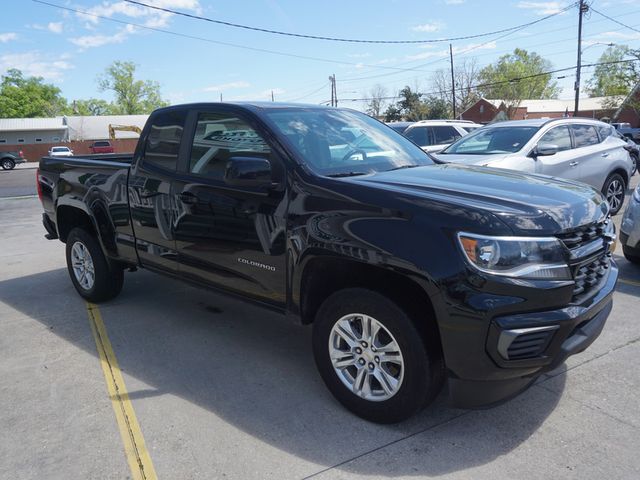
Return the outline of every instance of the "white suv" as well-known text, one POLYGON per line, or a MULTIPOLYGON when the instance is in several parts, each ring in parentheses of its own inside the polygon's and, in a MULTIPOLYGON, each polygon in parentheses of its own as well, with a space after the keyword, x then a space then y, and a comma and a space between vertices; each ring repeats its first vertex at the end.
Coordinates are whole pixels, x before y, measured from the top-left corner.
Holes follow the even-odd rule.
POLYGON ((585 118, 565 118, 561 119, 542 119, 499 122, 485 127, 457 141, 433 157, 441 163, 457 163, 509 169, 527 173, 541 174, 584 182, 601 191, 607 197, 613 215, 621 209, 624 200, 626 188, 632 175, 633 163, 625 147, 626 143, 615 136, 615 131, 612 126, 602 122, 585 118))
POLYGON ((422 120, 410 125, 402 134, 422 148, 426 152, 437 152, 443 149, 460 138, 477 129, 483 126, 470 121, 458 120, 422 120))
POLYGON ((68 157, 73 156, 73 149, 72 151, 69 147, 63 146, 53 146, 48 152, 48 156, 68 157))

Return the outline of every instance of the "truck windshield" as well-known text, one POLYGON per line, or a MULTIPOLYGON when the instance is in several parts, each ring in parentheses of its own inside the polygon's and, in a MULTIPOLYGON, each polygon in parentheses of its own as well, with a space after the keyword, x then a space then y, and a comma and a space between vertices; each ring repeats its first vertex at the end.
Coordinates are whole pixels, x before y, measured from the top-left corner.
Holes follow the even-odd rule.
POLYGON ((268 116, 282 135, 286 137, 309 168, 318 174, 326 176, 342 176, 359 175, 404 168, 434 164, 431 158, 417 146, 401 135, 368 116, 355 111, 332 109, 302 109, 267 110, 268 116))
POLYGON ((494 154, 515 153, 522 149, 525 145, 539 129, 539 127, 530 127, 484 127, 460 139, 441 152, 439 154, 468 154, 472 155, 476 154, 481 155, 494 154))

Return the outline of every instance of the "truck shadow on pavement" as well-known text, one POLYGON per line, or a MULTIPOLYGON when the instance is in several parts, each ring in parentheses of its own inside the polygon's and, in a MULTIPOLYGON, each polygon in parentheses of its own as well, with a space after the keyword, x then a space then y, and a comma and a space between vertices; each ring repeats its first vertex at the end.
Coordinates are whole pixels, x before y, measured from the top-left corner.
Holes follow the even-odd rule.
MULTIPOLYGON (((180 431, 180 441, 174 443, 176 458, 188 450, 189 440, 205 435, 213 450, 227 451, 241 462, 264 443, 316 465, 305 463, 298 469, 289 470, 287 465, 275 465, 281 477, 313 475, 331 467, 359 474, 382 476, 435 476, 483 465, 515 449, 531 436, 554 410, 563 394, 565 373, 558 374, 555 391, 535 386, 512 401, 489 410, 475 411, 456 410, 446 406, 446 393, 441 394, 434 404, 410 420, 397 425, 380 426, 362 420, 345 411, 327 391, 316 372, 311 352, 310 328, 289 323, 281 317, 210 292, 196 289, 144 271, 126 275, 124 291, 116 300, 99 306, 135 408, 137 400, 169 395, 179 397, 204 409, 194 423, 185 424, 183 415, 167 408, 167 402, 146 404, 145 409, 164 408, 153 418, 162 418, 173 432, 180 431), (254 438, 238 443, 228 438, 216 438, 216 425, 227 423, 254 438)), ((74 291, 64 268, 0 282, 0 301, 45 325, 54 334, 98 357, 84 303, 74 291)), ((164 425, 146 424, 144 416, 139 419, 148 444, 153 442, 154 433, 163 431, 164 425)))

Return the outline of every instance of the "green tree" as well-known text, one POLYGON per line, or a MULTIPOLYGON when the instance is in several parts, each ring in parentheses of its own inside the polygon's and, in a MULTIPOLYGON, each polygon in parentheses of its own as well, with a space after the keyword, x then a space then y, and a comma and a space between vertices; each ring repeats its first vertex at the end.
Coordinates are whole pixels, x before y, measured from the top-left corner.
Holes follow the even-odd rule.
POLYGON ((487 66, 480 71, 478 79, 481 85, 477 88, 484 98, 504 100, 508 110, 507 115, 511 116, 522 100, 527 99, 541 99, 556 98, 561 90, 550 74, 544 73, 552 70, 552 64, 536 53, 516 48, 513 53, 501 56, 495 63, 487 66))
POLYGON ((66 99, 62 97, 60 89, 51 84, 47 84, 41 77, 25 77, 19 69, 10 69, 2 77, 0 85, 0 118, 21 118, 50 117, 60 115, 65 112, 67 105, 66 99))
POLYGON ((437 96, 431 95, 426 98, 423 103, 427 108, 427 119, 445 119, 450 117, 451 113, 451 107, 450 103, 444 99, 437 96))
POLYGON ((109 115, 117 113, 117 108, 112 104, 102 99, 91 98, 86 100, 74 100, 69 106, 67 110, 67 115, 99 116, 100 115, 109 115))
POLYGON ((632 57, 637 57, 640 61, 640 50, 633 50, 625 45, 616 45, 608 48, 603 52, 598 61, 602 65, 597 65, 592 76, 586 83, 586 90, 590 96, 596 97, 601 96, 626 96, 637 82, 640 77, 640 67, 636 64, 639 62, 628 62, 624 63, 619 61, 632 57))
POLYGON ((167 106, 169 103, 162 99, 158 82, 147 80, 136 80, 135 75, 136 65, 132 62, 115 61, 108 67, 103 75, 99 77, 98 83, 100 91, 111 91, 115 94, 114 107, 116 113, 123 114, 142 114, 149 113, 155 109, 160 107, 167 106))

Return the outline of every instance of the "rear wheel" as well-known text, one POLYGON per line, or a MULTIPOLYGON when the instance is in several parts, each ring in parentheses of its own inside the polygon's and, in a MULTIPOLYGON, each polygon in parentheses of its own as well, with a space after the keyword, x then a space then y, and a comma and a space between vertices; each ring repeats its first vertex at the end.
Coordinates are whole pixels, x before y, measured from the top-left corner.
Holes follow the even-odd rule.
POLYGON ((623 246, 623 253, 625 257, 628 261, 633 263, 636 264, 640 264, 640 256, 637 254, 639 253, 637 249, 632 250, 632 249, 626 246, 623 246))
POLYGON ((606 180, 602 190, 603 193, 610 206, 610 212, 612 216, 618 213, 622 207, 624 201, 626 189, 626 183, 623 177, 617 173, 613 173, 606 180))
POLYGON ((6 158, 2 160, 1 164, 3 169, 6 170, 12 170, 15 166, 15 162, 12 160, 8 158, 6 158))
POLYGON ((82 297, 92 302, 100 302, 112 299, 118 295, 123 286, 124 272, 122 268, 109 262, 103 253, 97 238, 82 228, 74 228, 68 235, 66 243, 66 255, 68 271, 75 288, 82 297))
POLYGON ((632 176, 636 173, 638 164, 639 156, 637 153, 630 153, 630 157, 632 161, 632 167, 631 176, 632 176))
POLYGON ((442 361, 427 350, 420 333, 409 316, 395 303, 377 292, 356 288, 340 290, 327 298, 318 311, 313 327, 313 348, 316 365, 326 385, 338 401, 358 416, 377 423, 394 423, 408 418, 432 401, 440 390, 442 374, 442 361))

